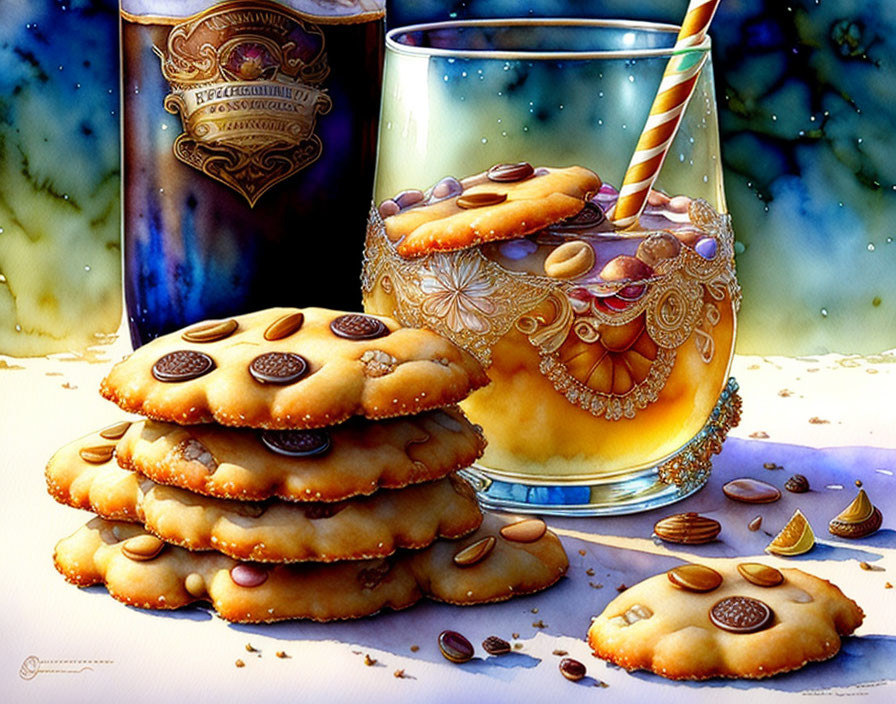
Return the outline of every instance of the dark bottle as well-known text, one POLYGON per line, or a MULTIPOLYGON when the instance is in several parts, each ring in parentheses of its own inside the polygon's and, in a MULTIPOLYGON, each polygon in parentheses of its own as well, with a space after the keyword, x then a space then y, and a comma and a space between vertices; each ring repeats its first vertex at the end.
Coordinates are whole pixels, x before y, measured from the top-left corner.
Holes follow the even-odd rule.
POLYGON ((366 220, 371 201, 383 56, 384 13, 381 0, 360 0, 354 3, 321 3, 314 0, 232 0, 224 3, 121 0, 122 30, 124 292, 133 346, 198 320, 225 317, 275 305, 316 306, 360 311, 360 275, 366 220))

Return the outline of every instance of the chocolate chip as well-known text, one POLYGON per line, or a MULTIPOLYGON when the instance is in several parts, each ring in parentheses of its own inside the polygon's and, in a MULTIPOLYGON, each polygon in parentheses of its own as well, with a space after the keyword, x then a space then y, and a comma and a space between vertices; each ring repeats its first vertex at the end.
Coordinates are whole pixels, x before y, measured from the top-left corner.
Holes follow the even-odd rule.
POLYGON ((208 321, 194 326, 183 332, 181 336, 185 341, 197 343, 207 343, 223 339, 231 335, 238 327, 237 321, 233 319, 219 321, 208 321))
POLYGON ((346 339, 357 340, 366 340, 379 338, 389 334, 389 329, 380 319, 361 314, 347 314, 335 318, 330 324, 331 331, 338 336, 346 339))
POLYGON ((472 645, 468 639, 458 632, 450 630, 445 630, 439 634, 438 639, 439 648, 444 657, 452 662, 461 663, 469 661, 474 656, 474 650, 472 645))
POLYGON ((584 207, 577 214, 551 225, 549 229, 557 231, 577 231, 597 226, 606 220, 605 212, 596 204, 590 201, 585 203, 584 207))
POLYGON ((512 650, 509 642, 497 636, 490 636, 482 642, 482 646, 485 651, 491 655, 501 655, 509 653, 512 650))
POLYGON ((487 175, 489 180, 497 182, 513 182, 523 180, 531 176, 534 172, 532 165, 527 162, 519 162, 517 163, 507 163, 494 165, 488 170, 487 175))
POLYGON ((233 582, 239 586, 247 588, 252 588, 262 585, 267 579, 268 575, 267 571, 260 567, 254 565, 243 563, 239 563, 230 570, 230 576, 233 582))
POLYGON ((166 354, 156 361, 152 368, 152 374, 159 382, 172 383, 185 382, 202 376, 215 369, 216 365, 213 359, 207 354, 193 350, 178 350, 166 354))
POLYGON ((718 601, 710 610, 709 614, 711 622, 721 629, 734 633, 749 633, 761 630, 771 625, 773 618, 773 613, 770 607, 760 600, 742 596, 731 596, 718 601))
POLYGON ((329 433, 323 429, 301 430, 291 429, 289 430, 263 430, 260 434, 261 441, 268 449, 279 454, 292 457, 305 457, 325 454, 331 448, 331 441, 329 433))
POLYGON ((489 206, 499 204, 507 200, 507 194, 491 192, 480 192, 478 193, 466 194, 457 198, 456 202, 457 206, 463 209, 471 209, 489 206))
POLYGON ((291 335, 302 327, 304 320, 304 314, 301 312, 295 312, 282 316, 268 326, 263 335, 264 339, 268 341, 274 341, 282 339, 291 335))
POLYGON ((810 488, 808 479, 803 474, 793 474, 785 483, 785 489, 794 493, 803 493, 808 492, 810 488))
POLYGON ((578 681, 584 678, 586 674, 586 668, 584 664, 577 660, 568 657, 562 659, 559 664, 559 668, 562 675, 567 679, 573 681, 578 681))
POLYGON ((252 377, 260 383, 282 385, 294 383, 299 380, 307 374, 309 365, 305 359, 298 354, 283 352, 270 352, 257 357, 249 364, 249 371, 252 377))
POLYGON ((374 589, 382 582, 391 570, 391 566, 389 562, 385 560, 379 564, 369 568, 365 568, 360 571, 357 576, 357 580, 364 589, 374 589))

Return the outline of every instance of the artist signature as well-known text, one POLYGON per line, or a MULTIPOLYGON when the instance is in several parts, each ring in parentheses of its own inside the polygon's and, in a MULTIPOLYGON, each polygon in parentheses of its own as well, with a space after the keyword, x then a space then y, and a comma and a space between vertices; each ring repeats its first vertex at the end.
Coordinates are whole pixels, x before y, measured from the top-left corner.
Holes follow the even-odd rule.
POLYGON ((113 664, 112 660, 63 659, 43 660, 33 655, 26 657, 19 669, 19 676, 25 680, 32 680, 40 674, 78 674, 87 671, 93 671, 96 667, 113 664))

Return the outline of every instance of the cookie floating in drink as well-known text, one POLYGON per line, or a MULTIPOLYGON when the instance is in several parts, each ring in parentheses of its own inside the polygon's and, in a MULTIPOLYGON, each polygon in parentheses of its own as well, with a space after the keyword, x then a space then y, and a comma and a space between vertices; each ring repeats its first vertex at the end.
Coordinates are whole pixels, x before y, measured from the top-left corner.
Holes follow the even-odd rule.
MULTIPOLYGON (((635 228, 620 230, 608 219, 619 193, 591 170, 580 166, 541 166, 514 161, 468 176, 448 175, 410 200, 403 193, 379 202, 369 221, 363 283, 365 309, 440 333, 474 355, 486 367, 492 384, 462 402, 466 413, 486 430, 490 444, 477 466, 493 491, 505 491, 509 507, 613 504, 607 477, 654 470, 657 482, 642 496, 631 499, 633 510, 678 499, 703 485, 728 430, 739 421, 739 400, 727 377, 740 293, 734 274, 733 237, 727 216, 717 213, 705 201, 655 192, 635 228)), ((487 490, 479 496, 489 506, 487 490)))
POLYGON ((55 547, 54 562, 66 580, 78 585, 105 584, 113 597, 139 608, 172 609, 208 601, 221 617, 241 623, 303 618, 325 621, 366 616, 387 608, 402 609, 425 597, 461 605, 493 602, 547 588, 563 576, 569 563, 558 537, 539 519, 483 516, 471 486, 458 472, 480 457, 486 444, 481 430, 455 404, 488 381, 476 358, 433 332, 405 328, 390 318, 316 308, 279 308, 200 323, 152 341, 112 367, 100 391, 123 409, 144 417, 117 423, 64 446, 51 458, 46 469, 47 489, 60 502, 98 515, 55 547))

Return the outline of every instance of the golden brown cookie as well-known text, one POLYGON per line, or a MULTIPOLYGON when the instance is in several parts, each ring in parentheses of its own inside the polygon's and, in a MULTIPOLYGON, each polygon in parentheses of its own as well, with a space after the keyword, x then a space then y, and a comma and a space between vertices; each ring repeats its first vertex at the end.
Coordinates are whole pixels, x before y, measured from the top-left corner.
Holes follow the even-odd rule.
POLYGON ((267 431, 227 428, 211 424, 184 426, 154 421, 135 422, 116 445, 119 464, 137 471, 162 484, 172 485, 210 496, 254 501, 277 497, 291 501, 336 501, 373 492, 381 488, 396 489, 415 483, 439 479, 459 469, 466 468, 480 457, 486 444, 480 428, 470 423, 458 408, 453 407, 374 422, 356 417, 328 429, 267 431))
POLYGON ((800 668, 809 662, 827 660, 839 651, 842 636, 850 634, 863 623, 863 611, 833 584, 798 569, 778 569, 742 558, 713 562, 713 567, 685 565, 644 580, 621 593, 593 620, 588 632, 588 641, 597 656, 630 670, 647 670, 671 679, 703 679, 715 677, 761 678, 800 668))
POLYGON ((141 347, 113 367, 101 384, 101 394, 127 411, 138 413, 153 419, 185 424, 215 421, 224 425, 277 429, 322 427, 339 423, 357 414, 375 419, 407 415, 455 403, 488 381, 483 369, 471 355, 433 332, 403 327, 391 318, 319 309, 273 308, 219 321, 209 321, 160 337, 141 347))
POLYGON ((600 188, 601 182, 596 174, 580 166, 564 168, 542 168, 529 173, 520 180, 491 180, 486 172, 464 180, 462 193, 428 204, 409 208, 388 217, 384 221, 386 234, 403 257, 415 257, 438 251, 453 251, 488 242, 525 236, 566 218, 576 215, 584 206, 586 200, 600 188))
POLYGON ((296 503, 273 499, 262 503, 209 498, 178 488, 161 485, 139 474, 120 467, 110 455, 96 454, 99 436, 94 434, 61 448, 48 463, 46 477, 50 493, 61 503, 95 512, 104 518, 139 522, 163 541, 193 550, 217 550, 236 559, 273 562, 357 560, 389 555, 399 548, 422 548, 439 538, 458 538, 475 530, 483 520, 473 490, 466 481, 456 475, 398 490, 381 491, 369 497, 329 503, 313 502, 296 503))
POLYGON ((82 587, 104 583, 112 597, 133 606, 150 609, 176 609, 198 601, 209 601, 223 619, 239 622, 265 622, 299 618, 326 621, 367 616, 386 608, 399 609, 408 607, 424 596, 453 603, 468 605, 497 601, 550 586, 564 574, 569 562, 557 536, 549 531, 533 542, 514 542, 501 536, 500 529, 516 519, 490 515, 477 532, 460 543, 441 541, 421 551, 400 551, 387 558, 326 564, 306 563, 267 565, 238 561, 216 552, 192 552, 164 543, 134 524, 94 518, 71 536, 58 542, 54 555, 55 566, 68 581, 82 587), (492 538, 494 544, 472 564, 462 565, 455 561, 456 554, 474 543, 492 538))

